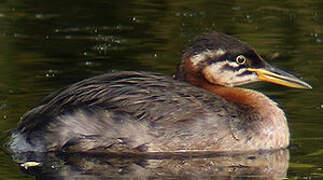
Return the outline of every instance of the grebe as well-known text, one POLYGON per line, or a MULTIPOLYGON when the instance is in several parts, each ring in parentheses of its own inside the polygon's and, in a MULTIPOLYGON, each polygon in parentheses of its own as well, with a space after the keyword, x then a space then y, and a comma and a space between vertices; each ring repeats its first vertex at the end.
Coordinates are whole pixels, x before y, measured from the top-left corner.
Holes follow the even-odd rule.
POLYGON ((265 81, 295 88, 311 89, 311 86, 290 74, 276 68, 267 63, 250 47, 245 43, 225 34, 214 32, 202 36, 194 41, 184 54, 182 60, 179 64, 174 79, 156 73, 140 72, 120 72, 102 75, 87 79, 67 87, 45 98, 39 106, 26 113, 12 134, 9 145, 13 152, 97 152, 172 152, 219 151, 223 152, 238 151, 244 152, 248 151, 271 150, 286 148, 289 144, 289 131, 284 112, 278 108, 277 104, 261 93, 257 91, 234 87, 240 85, 257 81, 265 81))

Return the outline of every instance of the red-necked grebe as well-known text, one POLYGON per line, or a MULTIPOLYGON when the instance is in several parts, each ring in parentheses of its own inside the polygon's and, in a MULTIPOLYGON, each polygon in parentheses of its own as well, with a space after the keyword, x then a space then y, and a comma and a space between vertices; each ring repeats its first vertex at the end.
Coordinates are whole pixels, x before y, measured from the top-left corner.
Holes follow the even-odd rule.
POLYGON ((54 151, 77 152, 176 152, 199 151, 246 151, 271 150, 285 148, 289 145, 289 132, 287 122, 283 111, 277 107, 276 103, 258 91, 234 87, 240 85, 257 81, 265 81, 295 88, 311 89, 311 86, 295 77, 266 63, 253 49, 246 44, 227 35, 214 32, 202 36, 194 41, 184 54, 182 60, 178 66, 175 79, 160 74, 143 72, 119 72, 97 76, 71 85, 49 96, 37 107, 26 113, 12 134, 10 145, 11 150, 15 152, 45 152, 54 151))

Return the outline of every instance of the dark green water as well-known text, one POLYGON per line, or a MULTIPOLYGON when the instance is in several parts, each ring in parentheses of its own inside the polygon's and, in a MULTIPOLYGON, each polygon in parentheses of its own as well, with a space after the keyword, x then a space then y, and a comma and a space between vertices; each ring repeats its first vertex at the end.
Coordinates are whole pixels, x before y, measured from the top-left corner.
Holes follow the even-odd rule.
MULTIPOLYGON (((153 0, 120 0, 116 1, 100 0, 59 1, 29 0, 0 0, 0 134, 3 138, 9 129, 14 128, 20 117, 28 110, 37 104, 42 98, 54 90, 82 79, 114 70, 141 70, 159 72, 170 75, 175 72, 175 67, 181 56, 183 50, 190 41, 202 33, 213 31, 219 31, 227 33, 247 42, 253 47, 272 64, 296 74, 313 86, 313 90, 306 91, 292 89, 264 83, 251 84, 246 87, 260 90, 279 103, 284 110, 289 122, 291 134, 291 142, 289 166, 286 177, 291 178, 306 178, 323 176, 323 105, 323 34, 323 2, 318 0, 286 1, 226 1, 202 0, 198 1, 190 0, 181 1, 153 0)), ((12 161, 9 155, 0 150, 0 179, 29 179, 33 176, 27 176, 20 171, 17 164, 12 161)))

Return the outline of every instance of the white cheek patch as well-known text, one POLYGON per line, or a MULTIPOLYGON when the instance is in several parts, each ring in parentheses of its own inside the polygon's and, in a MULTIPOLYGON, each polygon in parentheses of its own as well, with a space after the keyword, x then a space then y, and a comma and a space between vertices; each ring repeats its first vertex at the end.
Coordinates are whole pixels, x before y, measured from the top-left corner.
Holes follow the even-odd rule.
POLYGON ((203 69, 203 73, 206 79, 210 82, 214 84, 219 84, 223 85, 228 83, 233 76, 233 71, 231 71, 223 70, 222 68, 224 64, 227 64, 226 61, 222 61, 224 62, 219 62, 215 64, 212 64, 208 66, 203 69))
POLYGON ((190 59, 192 63, 194 66, 207 59, 212 58, 213 58, 221 56, 226 53, 226 51, 220 48, 216 50, 207 50, 199 54, 195 55, 191 58, 190 59))
POLYGON ((246 68, 242 68, 237 71, 229 70, 230 69, 225 69, 221 68, 227 65, 228 65, 232 67, 238 67, 239 65, 235 64, 237 63, 226 61, 222 61, 224 62, 219 62, 215 64, 212 64, 203 69, 203 73, 206 79, 210 82, 214 84, 219 84, 229 86, 234 86, 244 84, 249 82, 253 82, 258 80, 256 75, 254 74, 247 74, 242 76, 238 76, 247 70, 246 68))
POLYGON ((235 68, 240 67, 238 66, 240 65, 235 62, 231 62, 227 60, 225 63, 226 64, 227 64, 232 67, 235 68))

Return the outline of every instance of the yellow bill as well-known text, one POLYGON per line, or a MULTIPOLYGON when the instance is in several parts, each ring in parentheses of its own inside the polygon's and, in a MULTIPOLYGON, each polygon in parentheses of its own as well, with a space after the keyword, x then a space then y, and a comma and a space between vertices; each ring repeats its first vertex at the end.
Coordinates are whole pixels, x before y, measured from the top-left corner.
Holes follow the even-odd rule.
POLYGON ((312 87, 310 85, 303 81, 297 78, 293 75, 283 71, 277 68, 271 66, 265 69, 261 68, 258 69, 256 68, 248 68, 248 71, 255 72, 257 73, 259 80, 277 84, 293 88, 306 89, 312 89, 312 87))

